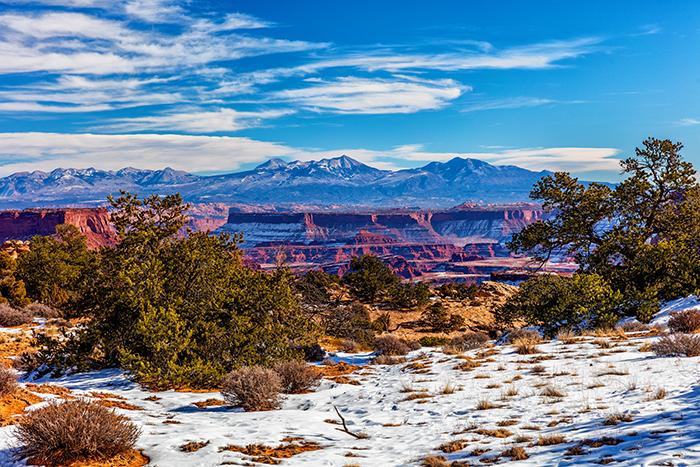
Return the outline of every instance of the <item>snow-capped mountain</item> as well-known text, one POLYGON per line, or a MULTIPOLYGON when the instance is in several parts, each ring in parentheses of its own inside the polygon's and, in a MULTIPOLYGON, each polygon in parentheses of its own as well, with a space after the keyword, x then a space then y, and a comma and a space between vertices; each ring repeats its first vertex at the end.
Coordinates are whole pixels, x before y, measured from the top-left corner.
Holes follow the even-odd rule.
POLYGON ((344 155, 339 157, 310 161, 285 161, 281 159, 271 159, 248 171, 210 176, 200 176, 167 168, 160 170, 145 170, 126 168, 116 171, 107 171, 95 169, 56 169, 50 172, 20 172, 0 179, 0 207, 18 207, 56 205, 103 204, 109 194, 124 190, 144 195, 180 192, 186 200, 198 202, 272 203, 280 205, 290 203, 326 205, 333 204, 387 206, 450 206, 467 201, 498 202, 527 201, 529 192, 535 182, 549 172, 535 172, 513 166, 495 166, 480 160, 456 157, 446 162, 431 162, 423 167, 393 171, 378 169, 344 155))

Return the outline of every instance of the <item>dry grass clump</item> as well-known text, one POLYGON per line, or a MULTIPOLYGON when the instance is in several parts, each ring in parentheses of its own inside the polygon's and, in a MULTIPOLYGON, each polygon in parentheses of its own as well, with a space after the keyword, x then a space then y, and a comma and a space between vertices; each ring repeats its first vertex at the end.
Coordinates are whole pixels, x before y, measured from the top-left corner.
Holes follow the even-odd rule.
POLYGON ((180 445, 179 450, 183 452, 195 452, 210 444, 210 441, 193 441, 180 445))
POLYGON ((612 413, 607 416, 604 421, 603 424, 607 426, 613 426, 617 425, 622 422, 628 422, 632 421, 632 417, 630 414, 619 412, 615 413, 612 413))
POLYGON ((567 396, 566 392, 552 385, 547 385, 540 393, 541 396, 555 398, 563 398, 567 396))
POLYGON ((32 322, 32 315, 23 310, 18 310, 5 303, 0 303, 0 326, 5 327, 11 327, 23 325, 32 322))
POLYGON ((532 373, 537 374, 542 374, 546 372, 546 367, 545 367, 542 365, 535 365, 531 370, 532 373))
POLYGON ((449 343, 443 349, 449 352, 463 352, 484 347, 489 343, 489 339, 488 335, 480 332, 470 332, 462 334, 451 339, 449 343))
POLYGON ((78 399, 64 402, 51 401, 44 407, 30 412, 19 420, 16 426, 16 436, 21 446, 19 452, 25 458, 29 458, 33 464, 62 465, 81 460, 104 460, 126 452, 132 449, 141 431, 126 418, 118 415, 112 410, 90 401, 78 399))
POLYGON ((538 446, 549 446, 554 445, 561 444, 566 442, 566 438, 562 435, 556 434, 551 435, 547 435, 539 437, 535 444, 538 446))
POLYGON ((667 392, 665 388, 661 387, 659 387, 654 391, 650 389, 647 392, 651 393, 647 399, 648 400, 659 400, 663 399, 667 396, 667 392))
POLYGON ((512 343, 515 347, 516 354, 524 355, 529 355, 539 353, 541 352, 537 346, 537 344, 542 341, 538 334, 536 338, 530 337, 520 337, 513 339, 512 343))
POLYGON ((500 407, 498 405, 494 404, 487 399, 482 399, 478 401, 476 406, 476 410, 487 410, 496 408, 500 407))
POLYGON ((454 440, 443 444, 438 448, 441 452, 450 453, 456 452, 462 450, 467 446, 467 442, 464 440, 454 440))
POLYGON ((629 370, 625 369, 618 369, 614 367, 611 365, 606 369, 602 370, 596 374, 597 377, 606 376, 622 376, 627 375, 629 374, 629 370))
POLYGON ((26 306, 25 306, 23 310, 32 316, 44 318, 49 319, 54 319, 59 318, 62 316, 61 312, 50 306, 38 302, 34 302, 26 306))
POLYGON ((396 356, 401 356, 405 355, 411 351, 420 348, 420 344, 403 339, 402 339, 389 335, 377 337, 375 340, 375 350, 379 355, 396 356))
POLYGON ((479 434, 483 436, 488 436, 498 438, 506 438, 511 436, 514 434, 508 430, 503 428, 495 429, 491 429, 481 428, 483 429, 478 429, 473 432, 479 434))
POLYGON ((321 379, 321 374, 317 368, 309 364, 297 361, 285 361, 274 366, 274 370, 280 378, 282 388, 282 392, 289 394, 300 394, 308 391, 317 386, 321 379))
POLYGON ((346 339, 341 340, 339 344, 339 349, 344 352, 351 353, 356 353, 368 350, 368 345, 359 342, 352 339, 346 339))
POLYGON ((15 372, 9 369, 5 368, 0 368, 0 397, 4 397, 12 394, 18 389, 17 378, 15 372))
POLYGON ((497 422, 497 426, 502 427, 512 426, 518 424, 519 422, 519 420, 515 419, 508 419, 504 420, 497 422))
POLYGON ((523 447, 514 446, 506 450, 501 453, 501 456, 505 457, 509 457, 512 461, 521 460, 525 460, 529 458, 529 456, 523 447))
POLYGON ((692 309, 685 310, 671 313, 668 323, 668 327, 671 333, 693 333, 700 330, 700 311, 692 309))
POLYGON ((221 391, 224 398, 229 404, 238 405, 248 411, 257 411, 272 410, 279 407, 280 394, 283 388, 281 379, 273 370, 257 366, 239 368, 231 372, 223 379, 221 391))
POLYGON ((514 344, 514 341, 522 338, 534 341, 539 344, 542 340, 541 335, 537 331, 530 329, 520 328, 511 330, 506 334, 505 339, 506 343, 514 344))
POLYGON ((649 325, 642 323, 638 321, 634 320, 635 321, 628 321, 621 324, 618 328, 625 332, 641 332, 649 330, 649 325))
POLYGON ((439 392, 444 395, 448 395, 453 394, 457 391, 457 387, 449 381, 447 381, 442 387, 439 392))
POLYGON ((607 340, 601 339, 597 339, 593 341, 593 344, 598 346, 599 348, 604 349, 608 349, 612 348, 612 343, 607 340))
POLYGON ((449 467, 450 464, 445 457, 441 456, 427 456, 422 460, 421 465, 424 467, 449 467))
POLYGON ((377 356, 372 359, 372 363, 379 365, 395 365, 399 364, 406 363, 406 358, 402 357, 392 356, 382 354, 377 356))
POLYGON ((678 334, 673 334, 673 335, 661 337, 659 340, 652 344, 651 350, 660 356, 681 356, 694 357, 700 355, 700 335, 678 334))
POLYGON ((422 399, 428 399, 433 397, 434 396, 430 394, 425 391, 416 391, 418 392, 413 392, 408 394, 402 401, 410 401, 422 399))
POLYGON ((470 358, 466 358, 466 359, 455 367, 455 369, 463 371, 471 371, 481 366, 481 363, 478 362, 470 358))
POLYGON ((556 334, 556 339, 560 341, 564 344, 572 344, 576 342, 577 340, 576 335, 573 331, 569 330, 561 330, 556 334))

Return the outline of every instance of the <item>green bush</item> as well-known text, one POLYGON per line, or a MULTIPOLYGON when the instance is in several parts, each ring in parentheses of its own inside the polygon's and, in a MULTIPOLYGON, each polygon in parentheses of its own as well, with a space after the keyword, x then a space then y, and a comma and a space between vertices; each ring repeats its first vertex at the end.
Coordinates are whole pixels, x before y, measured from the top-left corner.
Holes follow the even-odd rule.
POLYGON ((16 260, 4 252, 0 252, 0 303, 7 303, 13 307, 18 308, 27 305, 32 301, 28 299, 24 282, 16 277, 17 267, 16 260))
POLYGON ((351 340, 366 346, 371 347, 374 341, 375 335, 375 326, 370 317, 368 310, 361 304, 355 303, 349 306, 344 305, 331 309, 324 318, 322 322, 323 329, 327 335, 334 337, 351 340))
POLYGON ((313 306, 327 305, 332 302, 330 291, 333 287, 337 287, 340 283, 340 279, 338 276, 329 274, 321 270, 312 270, 294 280, 294 286, 296 291, 301 297, 301 302, 313 306))
POLYGON ((424 347, 438 347, 446 344, 450 342, 450 338, 441 336, 424 336, 419 339, 420 345, 424 347))
POLYGON ((400 281, 390 268, 380 261, 377 257, 368 255, 352 258, 350 263, 348 272, 343 276, 342 280, 349 288, 354 297, 365 302, 375 302, 386 297, 391 290, 398 285, 400 281))
POLYGON ((555 335, 559 329, 564 327, 574 330, 598 327, 613 327, 619 318, 619 309, 622 298, 621 294, 613 290, 600 276, 593 274, 575 274, 570 278, 553 275, 541 275, 533 277, 522 283, 517 293, 508 299, 506 303, 495 311, 496 321, 503 327, 510 327, 514 322, 522 321, 529 325, 540 326, 548 337, 555 335))
POLYGON ((112 219, 121 238, 118 246, 100 251, 100 260, 83 292, 78 312, 89 320, 87 325, 63 339, 43 338, 37 364, 45 363, 62 370, 115 366, 128 369, 139 382, 157 389, 176 387, 214 387, 230 370, 246 365, 270 365, 277 361, 301 357, 303 346, 315 343, 318 335, 314 323, 300 308, 292 288, 293 276, 283 268, 270 274, 243 267, 236 237, 192 233, 184 239, 177 235, 185 222, 186 207, 178 194, 162 198, 154 196, 142 201, 131 195, 125 195, 113 201, 112 219))
POLYGON ((455 282, 443 284, 437 288, 437 292, 441 297, 456 300, 467 300, 475 297, 478 291, 478 287, 474 284, 470 284, 455 282))
POLYGON ((65 311, 70 308, 77 306, 82 296, 86 275, 92 274, 96 266, 97 254, 88 250, 85 238, 74 225, 59 225, 56 229, 56 236, 37 236, 32 239, 30 251, 22 254, 18 257, 17 277, 23 281, 26 287, 28 295, 35 300, 51 307, 65 311))
POLYGON ((512 251, 533 256, 544 263, 555 254, 573 256, 583 273, 596 274, 622 294, 623 302, 619 311, 647 322, 658 308, 658 302, 696 293, 700 288, 700 203, 700 187, 693 165, 681 157, 682 144, 648 137, 632 156, 620 162, 624 179, 613 187, 596 183, 584 184, 567 173, 558 172, 539 179, 529 197, 540 202, 546 212, 554 214, 528 226, 514 235, 508 245, 512 251))
POLYGON ((430 295, 430 288, 425 283, 397 283, 389 292, 389 300, 394 307, 410 309, 422 306, 428 303, 430 295))
POLYGON ((441 302, 436 302, 427 308, 421 315, 421 321, 431 330, 435 332, 451 332, 460 329, 464 324, 464 319, 462 316, 455 314, 450 314, 441 302))

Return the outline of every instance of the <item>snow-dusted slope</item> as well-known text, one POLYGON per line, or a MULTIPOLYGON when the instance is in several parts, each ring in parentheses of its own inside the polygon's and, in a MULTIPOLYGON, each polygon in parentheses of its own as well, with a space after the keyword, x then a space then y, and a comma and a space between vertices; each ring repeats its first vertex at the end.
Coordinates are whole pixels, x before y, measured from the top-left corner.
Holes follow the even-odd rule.
MULTIPOLYGON (((286 437, 299 437, 318 444, 323 448, 282 460, 282 465, 335 466, 354 464, 365 466, 418 465, 426 455, 440 455, 474 465, 487 463, 510 464, 510 459, 500 455, 511 446, 522 446, 530 457, 512 465, 591 465, 613 462, 617 465, 700 465, 700 419, 699 358, 659 358, 638 348, 656 337, 604 338, 587 337, 568 345, 558 341, 540 345, 541 354, 517 355, 512 346, 499 346, 479 358, 477 350, 461 355, 447 355, 433 348, 412 353, 406 363, 386 366, 371 365, 350 376, 359 386, 325 381, 315 393, 287 396, 281 410, 251 413, 221 406, 199 409, 192 404, 220 394, 167 392, 155 393, 159 400, 146 400, 155 394, 141 390, 117 371, 106 371, 47 380, 87 395, 88 391, 110 391, 145 410, 118 410, 139 424, 143 432, 138 444, 155 466, 212 466, 228 463, 243 464, 248 456, 219 449, 228 444, 244 445, 258 443, 276 446, 286 437), (357 439, 337 430, 334 406, 342 412, 351 431, 368 435, 367 439, 357 439), (463 439, 465 448, 449 454, 438 451, 440 444, 463 439), (197 452, 181 452, 178 447, 189 441, 210 441, 197 452), (456 368, 468 355, 481 364, 469 372, 456 368), (605 424, 610 415, 625 414, 628 420, 615 425, 605 424), (560 434, 564 443, 538 447, 538 443, 560 434), (548 397, 541 394, 549 386, 563 392, 563 397, 548 397), (489 401, 497 407, 486 410, 476 410, 479 401, 489 401), (453 394, 442 394, 447 384, 457 388, 453 394), (407 400, 411 394, 426 394, 426 397, 407 400), (665 397, 657 399, 658 390, 665 390, 665 397), (508 430, 495 438, 495 429, 508 430)), ((12 427, 0 428, 0 465, 12 465, 12 427)), ((362 364, 369 361, 369 354, 339 355, 334 358, 362 364)))

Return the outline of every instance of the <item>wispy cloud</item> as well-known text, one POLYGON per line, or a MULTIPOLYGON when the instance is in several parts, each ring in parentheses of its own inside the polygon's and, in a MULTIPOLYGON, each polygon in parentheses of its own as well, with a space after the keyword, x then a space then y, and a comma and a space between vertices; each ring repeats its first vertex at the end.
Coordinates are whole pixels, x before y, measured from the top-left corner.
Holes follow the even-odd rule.
POLYGON ((58 167, 78 167, 83 168, 97 166, 104 169, 114 170, 129 166, 157 169, 169 166, 193 172, 237 170, 242 164, 264 160, 268 158, 292 154, 294 150, 285 146, 241 137, 220 137, 162 134, 105 135, 101 134, 23 133, 0 133, 0 177, 19 171, 48 170, 58 167))
MULTIPOLYGON (((406 161, 422 162, 439 161, 447 161, 457 156, 474 158, 487 161, 497 165, 515 165, 532 170, 539 170, 566 171, 576 173, 584 173, 598 171, 604 171, 615 172, 619 171, 619 155, 621 151, 615 148, 595 147, 560 147, 538 148, 515 148, 484 152, 470 152, 457 150, 448 152, 434 152, 426 151, 422 145, 418 144, 396 146, 388 150, 340 149, 341 153, 345 154, 371 164, 377 162, 389 162, 406 167, 406 161)), ((301 157, 314 157, 315 153, 301 155, 301 157)))
POLYGON ((124 9, 126 14, 144 21, 155 23, 164 23, 175 22, 181 19, 184 12, 181 6, 172 1, 164 0, 130 0, 125 2, 124 9))
POLYGON ((538 106, 549 105, 559 103, 555 100, 546 98, 530 97, 525 97, 522 96, 510 98, 498 99, 467 103, 460 110, 463 112, 471 112, 487 110, 510 109, 534 107, 538 106))
POLYGON ((178 131, 186 133, 197 133, 201 134, 221 132, 232 132, 261 125, 263 120, 282 117, 293 112, 288 110, 237 111, 233 109, 224 108, 215 110, 196 110, 172 112, 160 115, 140 117, 115 119, 95 129, 112 132, 139 132, 152 130, 173 131, 178 131))
MULTIPOLYGON (((195 67, 220 61, 274 53, 295 52, 325 47, 327 44, 243 35, 235 32, 236 29, 254 27, 252 17, 227 17, 221 23, 197 22, 186 24, 183 32, 174 34, 159 32, 145 32, 127 27, 123 21, 101 19, 82 13, 70 12, 66 13, 48 13, 27 15, 9 14, 0 15, 0 24, 6 28, 0 39, 0 73, 37 72, 60 72, 99 75, 104 74, 164 71, 195 67)), ((263 27, 261 21, 255 27, 263 27)))
POLYGON ((700 125, 700 119, 692 118, 682 118, 676 122, 677 125, 682 126, 693 126, 700 125))
POLYGON ((402 76, 396 76, 389 79, 377 79, 353 77, 343 77, 330 81, 321 80, 308 82, 309 87, 275 92, 274 97, 299 105, 308 110, 320 112, 331 112, 349 114, 366 114, 411 113, 423 110, 441 108, 470 88, 450 79, 434 80, 420 79, 402 76))

